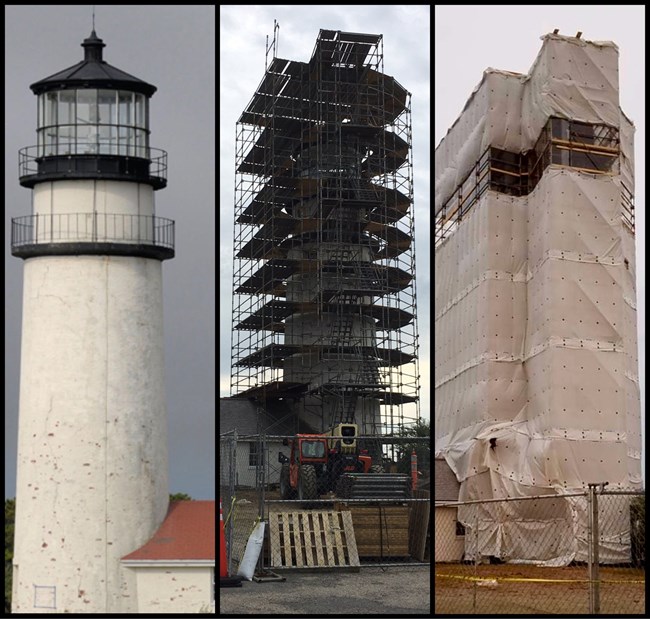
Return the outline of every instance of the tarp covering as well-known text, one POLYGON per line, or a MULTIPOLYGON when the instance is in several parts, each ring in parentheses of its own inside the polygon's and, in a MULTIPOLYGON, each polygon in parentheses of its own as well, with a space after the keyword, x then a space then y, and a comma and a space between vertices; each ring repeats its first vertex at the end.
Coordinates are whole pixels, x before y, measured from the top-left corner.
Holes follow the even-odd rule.
MULTIPOLYGON (((634 235, 620 221, 624 187, 633 192, 633 126, 618 107, 618 50, 613 43, 597 43, 548 34, 529 76, 488 70, 463 112, 435 152, 435 207, 437 213, 489 146, 518 153, 531 149, 551 115, 619 128, 622 152, 616 173, 598 175, 550 165, 530 195, 518 197, 487 191, 435 252, 435 413, 436 457, 444 456, 461 483, 460 500, 467 500, 568 493, 586 489, 587 483, 608 481, 610 489, 641 489, 641 441, 636 326, 634 235)), ((479 548, 472 548, 472 536, 468 534, 466 552, 551 565, 586 559, 586 499, 566 497, 550 511, 531 509, 523 503, 485 504, 480 515, 479 548), (533 537, 548 543, 525 544, 533 537)), ((629 561, 629 513, 619 509, 617 519, 603 523, 604 539, 600 555, 603 562, 629 561)), ((471 528, 475 508, 460 508, 458 518, 471 528)))
POLYGON ((613 42, 594 42, 559 35, 549 34, 542 37, 543 46, 529 74, 523 75, 489 68, 468 101, 462 113, 437 148, 435 154, 435 213, 443 206, 488 146, 516 152, 532 148, 548 118, 554 116, 592 123, 601 123, 620 128, 625 167, 620 171, 624 181, 632 182, 633 134, 631 123, 620 110, 618 91, 618 49, 613 42))

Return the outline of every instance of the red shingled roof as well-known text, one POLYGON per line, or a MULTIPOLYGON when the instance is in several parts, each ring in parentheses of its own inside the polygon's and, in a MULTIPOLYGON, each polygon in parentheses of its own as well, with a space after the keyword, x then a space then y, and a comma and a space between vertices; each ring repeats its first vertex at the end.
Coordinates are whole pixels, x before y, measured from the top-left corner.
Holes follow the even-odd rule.
POLYGON ((154 536, 144 546, 125 556, 122 560, 215 560, 216 520, 216 514, 215 501, 179 501, 171 503, 166 518, 154 536))

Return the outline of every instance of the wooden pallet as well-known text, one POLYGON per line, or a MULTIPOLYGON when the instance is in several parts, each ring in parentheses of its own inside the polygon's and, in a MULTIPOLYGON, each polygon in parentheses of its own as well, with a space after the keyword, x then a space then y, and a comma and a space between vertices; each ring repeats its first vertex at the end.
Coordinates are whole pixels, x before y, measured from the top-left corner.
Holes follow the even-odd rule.
POLYGON ((271 551, 270 564, 272 568, 317 569, 340 569, 345 568, 358 570, 360 566, 351 514, 347 512, 321 511, 301 511, 299 512, 282 512, 269 514, 270 547, 271 551))

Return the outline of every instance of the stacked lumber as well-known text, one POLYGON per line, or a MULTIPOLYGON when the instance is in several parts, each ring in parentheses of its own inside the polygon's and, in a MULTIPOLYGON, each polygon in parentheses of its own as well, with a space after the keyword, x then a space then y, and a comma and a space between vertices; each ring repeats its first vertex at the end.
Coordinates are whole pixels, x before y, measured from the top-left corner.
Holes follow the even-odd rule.
POLYGON ((408 475, 383 473, 372 474, 354 473, 345 473, 339 479, 336 490, 337 498, 377 498, 398 500, 410 497, 411 480, 408 475))
POLYGON ((367 506, 338 504, 337 509, 351 512, 355 538, 359 557, 387 558, 392 557, 409 557, 409 505, 377 505, 367 506))

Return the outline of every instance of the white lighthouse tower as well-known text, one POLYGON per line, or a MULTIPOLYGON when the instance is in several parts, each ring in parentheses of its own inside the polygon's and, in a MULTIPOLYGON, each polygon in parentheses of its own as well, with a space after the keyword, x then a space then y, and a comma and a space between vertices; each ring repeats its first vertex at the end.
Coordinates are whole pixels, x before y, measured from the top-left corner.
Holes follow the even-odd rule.
POLYGON ((102 55, 104 44, 93 31, 83 42, 84 60, 30 86, 38 98, 37 145, 20 150, 20 184, 32 190, 31 214, 12 221, 12 254, 24 260, 24 283, 16 518, 12 608, 18 613, 127 613, 136 608, 135 578, 128 568, 121 567, 120 559, 148 541, 166 516, 168 501, 166 408, 164 386, 162 295, 162 261, 174 257, 174 222, 155 216, 154 192, 166 186, 166 152, 149 147, 149 100, 157 88, 104 62, 102 55))

